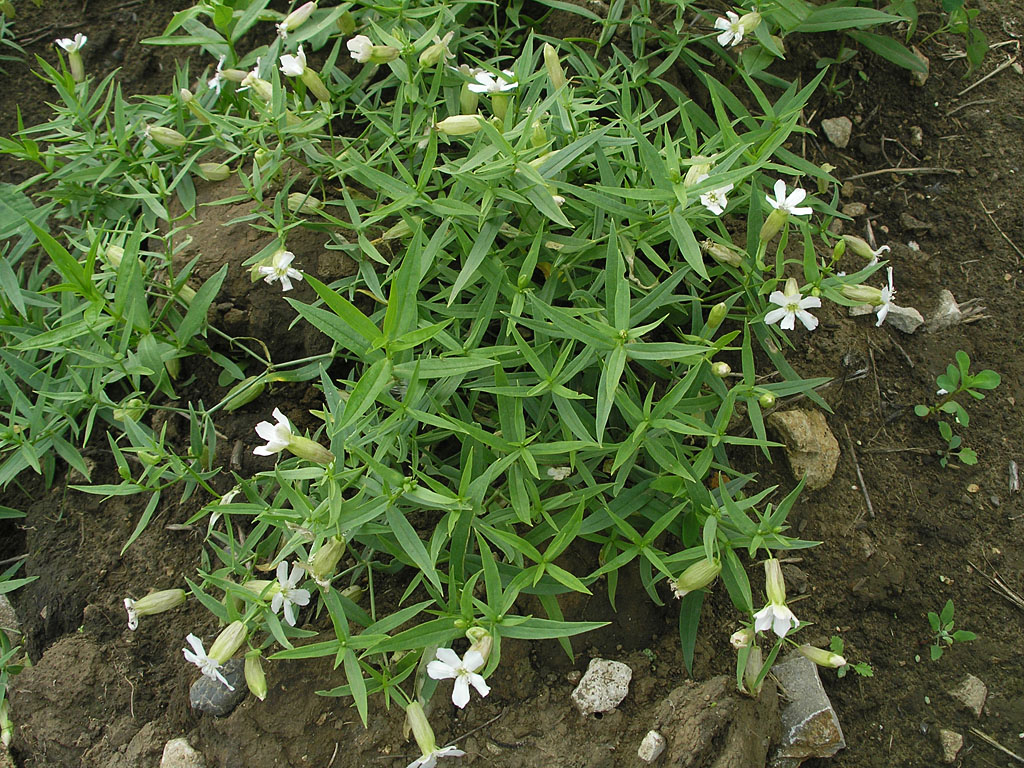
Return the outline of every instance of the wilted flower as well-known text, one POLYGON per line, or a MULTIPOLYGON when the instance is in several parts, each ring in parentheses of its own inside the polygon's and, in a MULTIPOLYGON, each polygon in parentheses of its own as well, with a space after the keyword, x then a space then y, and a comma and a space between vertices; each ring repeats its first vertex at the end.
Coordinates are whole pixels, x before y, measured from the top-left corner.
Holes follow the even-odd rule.
POLYGON ((745 627, 736 631, 730 637, 730 644, 734 649, 739 650, 750 646, 754 639, 755 635, 755 631, 749 627, 745 627))
POLYGON ((267 284, 271 284, 275 281, 280 280, 283 293, 293 288, 291 280, 303 280, 302 274, 290 266, 295 257, 290 251, 279 249, 271 258, 270 263, 259 267, 258 272, 264 276, 264 280, 267 284))
POLYGON ((734 185, 730 183, 724 186, 705 193, 700 196, 700 201, 702 205, 715 215, 718 216, 722 214, 727 206, 728 202, 726 197, 727 193, 733 189, 734 185))
POLYGON ((258 60, 256 66, 242 80, 238 90, 242 90, 251 89, 254 94, 261 100, 265 102, 271 101, 273 94, 273 87, 271 83, 259 76, 260 64, 258 60))
POLYGON ((770 627, 778 637, 783 638, 792 629, 798 627, 800 622, 786 604, 786 598, 785 585, 779 561, 775 558, 770 558, 765 561, 766 583, 766 590, 769 602, 762 610, 755 613, 754 618, 755 623, 754 627, 756 632, 767 631, 770 627))
POLYGON ((282 21, 276 25, 277 33, 282 39, 286 39, 289 32, 293 31, 303 24, 310 16, 316 8, 316 2, 310 1, 289 13, 282 21))
POLYGON ((769 310, 764 319, 765 324, 772 324, 779 321, 779 327, 784 330, 793 330, 795 326, 795 321, 798 317, 807 330, 814 330, 817 326, 819 321, 806 310, 810 308, 818 308, 822 305, 820 298, 812 296, 802 297, 795 279, 789 278, 786 283, 784 292, 776 290, 768 297, 771 303, 778 305, 777 309, 769 310))
POLYGON ((128 626, 130 630, 136 630, 138 625, 138 616, 154 615, 174 608, 184 603, 186 598, 186 592, 181 589, 170 589, 153 592, 136 601, 129 598, 124 598, 124 606, 128 615, 128 626))
POLYGON ((186 638, 193 651, 182 649, 186 660, 196 665, 204 675, 212 679, 220 681, 224 686, 233 691, 234 689, 227 681, 221 672, 222 663, 213 659, 206 654, 202 641, 191 632, 186 638))
POLYGON ((475 650, 468 650, 462 660, 453 649, 439 648, 436 652, 437 659, 428 663, 427 672, 432 679, 439 680, 453 678, 455 682, 452 695, 453 704, 463 709, 470 700, 469 685, 473 686, 481 696, 488 696, 490 689, 484 679, 477 671, 484 666, 485 660, 481 653, 475 650))
POLYGON ((848 249, 868 262, 868 266, 875 264, 883 253, 889 252, 892 249, 887 245, 883 245, 876 249, 872 249, 866 241, 859 237, 847 234, 842 236, 842 239, 845 243, 848 249))
POLYGON ((433 39, 433 43, 421 53, 418 60, 421 67, 429 68, 446 61, 454 56, 447 47, 454 35, 454 31, 449 31, 442 37, 435 35, 433 39))
POLYGON ((421 705, 418 701, 413 701, 406 707, 406 717, 421 752, 421 757, 409 764, 406 768, 435 768, 438 757, 457 757, 462 756, 466 753, 453 746, 437 748, 435 737, 421 705))
POLYGON ((300 564, 293 565, 289 576, 287 563, 283 561, 278 565, 277 572, 278 587, 272 596, 271 609, 275 614, 283 609, 285 621, 291 626, 295 626, 296 618, 294 606, 307 606, 310 601, 310 591, 296 587, 306 571, 300 564))
POLYGON ((491 73, 484 71, 480 71, 475 74, 475 82, 467 85, 468 89, 474 93, 483 94, 495 94, 515 89, 517 86, 514 73, 510 70, 503 70, 500 76, 495 77, 491 73))
POLYGON ((208 88, 215 91, 219 95, 222 89, 223 83, 226 79, 223 74, 223 66, 226 59, 226 55, 222 55, 217 63, 214 75, 207 82, 208 88))
POLYGON ((267 693, 267 684, 260 658, 261 655, 259 650, 255 650, 246 654, 244 662, 244 674, 247 685, 251 693, 261 701, 265 700, 267 693))

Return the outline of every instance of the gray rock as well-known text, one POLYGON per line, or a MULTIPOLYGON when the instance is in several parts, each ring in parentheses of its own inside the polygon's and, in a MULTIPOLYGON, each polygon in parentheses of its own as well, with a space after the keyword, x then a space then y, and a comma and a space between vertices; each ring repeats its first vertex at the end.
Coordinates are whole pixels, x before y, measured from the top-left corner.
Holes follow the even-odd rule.
POLYGON ((951 291, 944 289, 940 292, 939 305, 928 321, 926 329, 929 333, 947 329, 961 323, 963 315, 951 291))
POLYGON ((980 717, 986 701, 988 692, 986 684, 974 675, 968 674, 959 687, 951 692, 952 696, 963 704, 977 716, 980 717))
POLYGON ((940 743, 942 749, 944 762, 948 764, 954 763, 964 743, 964 738, 960 733, 945 729, 940 729, 939 733, 940 743))
POLYGON ((573 702, 583 715, 609 711, 615 708, 628 694, 632 671, 630 667, 620 662, 598 658, 594 658, 590 662, 586 671, 571 696, 573 702))
POLYGON ((666 739, 658 731, 650 730, 644 737, 638 750, 638 757, 645 762, 650 763, 654 762, 663 752, 666 746, 666 739))
POLYGON ((842 206, 842 214, 855 218, 867 214, 868 208, 866 204, 858 202, 850 202, 842 206))
POLYGON ((206 764, 202 755, 192 747, 186 739, 179 737, 168 741, 164 747, 160 764, 160 768, 206 768, 206 764))
POLYGON ((189 697, 191 707, 200 712, 218 717, 226 716, 244 699, 248 692, 244 677, 244 661, 239 658, 233 658, 223 665, 221 672, 230 685, 235 689, 233 691, 223 685, 220 681, 209 678, 203 675, 191 686, 189 697))
POLYGON ((830 430, 822 413, 816 410, 795 409, 788 411, 779 411, 770 415, 767 421, 785 447, 785 453, 794 479, 806 478, 806 489, 817 490, 827 486, 835 471, 840 454, 838 442, 830 430))
POLYGON ((851 137, 853 124, 851 120, 844 116, 822 120, 822 128, 826 136, 832 144, 839 148, 844 148, 848 146, 851 137))
POLYGON ((885 323, 899 330, 904 333, 911 334, 915 332, 924 322, 924 318, 918 310, 912 307, 901 307, 892 303, 888 314, 885 319, 885 323))
POLYGON ((17 615, 7 596, 5 595, 0 595, 0 629, 20 634, 20 623, 17 615))
POLYGON ((782 738, 771 764, 772 768, 795 768, 808 758, 830 757, 846 745, 837 716, 824 690, 815 664, 801 655, 792 653, 782 662, 775 665, 772 671, 789 700, 780 713, 782 738))

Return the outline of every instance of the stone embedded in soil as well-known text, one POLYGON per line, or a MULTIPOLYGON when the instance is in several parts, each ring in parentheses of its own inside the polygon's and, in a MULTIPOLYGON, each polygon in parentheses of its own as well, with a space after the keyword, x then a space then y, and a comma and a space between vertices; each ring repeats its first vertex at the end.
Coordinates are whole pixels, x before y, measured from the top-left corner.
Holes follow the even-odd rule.
POLYGON ((629 666, 620 662, 598 658, 594 658, 590 662, 586 671, 571 696, 573 702, 583 715, 606 712, 615 708, 628 694, 632 671, 629 666))
POLYGON ((775 412, 768 417, 767 423, 777 434, 783 445, 791 471, 795 479, 806 478, 806 488, 811 491, 823 488, 832 480, 840 454, 838 442, 830 430, 822 413, 815 410, 795 410, 775 412))
POLYGON ((885 323, 907 334, 913 334, 924 322, 924 318, 918 310, 912 307, 902 307, 891 303, 889 312, 885 319, 885 323))
POLYGON ((960 733, 946 729, 941 729, 939 732, 940 744, 942 749, 944 763, 951 764, 955 762, 959 753, 963 746, 964 738, 960 733))
POLYGON ((772 768, 795 768, 808 758, 830 757, 846 746, 838 718, 824 690, 815 664, 801 655, 793 653, 771 669, 790 702, 781 709, 782 739, 771 764, 772 768))
POLYGON ((943 289, 940 294, 938 307, 928 320, 926 330, 932 332, 943 330, 959 324, 962 320, 963 315, 952 293, 948 289, 943 289))
POLYGON ((864 215, 868 212, 868 208, 866 204, 857 202, 846 203, 842 208, 842 214, 855 218, 864 215))
POLYGON ((973 712, 976 716, 980 717, 987 698, 988 690, 984 682, 972 674, 968 674, 959 687, 951 692, 952 696, 973 712))
POLYGON ((851 120, 845 116, 821 120, 822 129, 829 141, 838 148, 842 149, 848 146, 851 137, 853 124, 851 120))
POLYGON ((16 633, 20 633, 20 622, 14 609, 6 595, 0 595, 0 629, 16 633))
POLYGON ((181 737, 170 740, 165 744, 159 768, 206 768, 206 763, 202 755, 192 747, 186 739, 181 737))
POLYGON ((650 763, 654 762, 662 753, 665 749, 666 745, 666 739, 658 731, 650 730, 645 736, 638 749, 638 757, 645 762, 650 763))
POLYGON ((244 699, 248 692, 244 678, 244 662, 238 658, 232 658, 222 666, 221 672, 230 685, 234 687, 233 692, 218 680, 212 679, 203 675, 191 686, 189 697, 191 707, 200 712, 218 717, 226 716, 244 699))
POLYGON ((666 737, 667 747, 662 764, 676 768, 743 768, 764 766, 770 745, 777 737, 779 729, 778 696, 772 678, 766 680, 760 696, 756 699, 737 693, 734 678, 722 675, 699 684, 689 681, 673 690, 657 707, 653 726, 666 737))

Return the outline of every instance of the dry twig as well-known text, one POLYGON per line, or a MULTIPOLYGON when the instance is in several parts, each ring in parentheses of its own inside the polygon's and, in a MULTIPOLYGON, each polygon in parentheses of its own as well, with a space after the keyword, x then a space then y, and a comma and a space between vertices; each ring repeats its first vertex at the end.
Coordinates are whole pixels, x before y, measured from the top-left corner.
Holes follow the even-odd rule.
POLYGON ((955 175, 959 175, 963 172, 959 169, 955 169, 940 167, 916 167, 906 168, 893 167, 882 169, 849 176, 844 180, 854 180, 882 175, 890 173, 897 174, 940 173, 950 173, 955 175))
POLYGON ((1024 758, 999 744, 995 739, 976 728, 971 727, 970 732, 988 744, 993 747, 1019 762, 1024 764, 1024 758))
POLYGON ((851 436, 847 425, 843 424, 848 447, 853 461, 858 480, 858 484, 863 494, 870 517, 874 519, 875 515, 873 507, 856 454, 851 436))
POLYGON ((999 226, 991 215, 991 213, 986 207, 979 196, 978 201, 980 206, 984 214, 1003 238, 1016 252, 1024 260, 1024 252, 1013 241, 999 226))

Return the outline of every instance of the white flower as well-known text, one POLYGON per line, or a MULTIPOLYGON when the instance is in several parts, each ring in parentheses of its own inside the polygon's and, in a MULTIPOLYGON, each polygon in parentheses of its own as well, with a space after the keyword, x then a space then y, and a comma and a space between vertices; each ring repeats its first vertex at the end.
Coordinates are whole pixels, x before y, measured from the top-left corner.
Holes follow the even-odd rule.
POLYGON ((255 429, 261 439, 267 440, 267 445, 255 448, 253 453, 257 455, 268 456, 278 453, 287 448, 292 440, 292 433, 290 423, 279 408, 274 408, 273 415, 277 421, 276 425, 264 420, 256 425, 255 429))
POLYGON ((196 665, 204 675, 212 679, 220 681, 224 686, 233 691, 234 689, 227 681, 221 672, 222 664, 207 656, 201 640, 190 633, 186 638, 193 650, 182 649, 186 660, 196 665))
POLYGON ((280 57, 280 71, 287 76, 297 77, 301 77, 304 73, 306 69, 306 57, 300 44, 296 55, 285 54, 280 57))
POLYGON ((276 25, 277 33, 282 40, 287 39, 289 31, 293 31, 303 24, 310 16, 316 8, 316 2, 310 0, 287 15, 281 22, 276 25))
POLYGON ((435 768, 438 757, 459 757, 467 754, 453 746, 448 747, 437 748, 429 753, 418 758, 408 765, 407 768, 435 768))
POLYGON ((358 35, 350 39, 346 44, 352 58, 361 63, 367 63, 370 59, 372 54, 373 44, 369 37, 362 35, 358 35))
POLYGON ((700 196, 700 203, 716 216, 720 216, 724 211, 728 203, 726 196, 735 186, 731 183, 721 187, 710 191, 700 196))
POLYGON ((778 637, 783 638, 792 629, 796 628, 800 623, 786 604, 770 603, 754 615, 755 625, 755 631, 760 632, 772 629, 778 637))
POLYGON ((719 45, 724 46, 734 46, 741 42, 743 38, 745 30, 740 18, 734 11, 726 11, 727 18, 720 17, 716 20, 714 25, 716 29, 723 30, 716 38, 719 45))
POLYGON ((818 324, 819 320, 809 313, 806 309, 822 307, 820 298, 811 296, 802 297, 794 279, 790 278, 787 282, 785 292, 776 290, 769 297, 769 301, 779 307, 768 312, 763 320, 767 324, 772 324, 779 321, 779 327, 784 330, 793 330, 795 326, 795 321, 798 317, 807 330, 814 330, 818 324))
POLYGON ((572 473, 572 468, 568 466, 562 467, 549 467, 547 470, 548 477, 556 481, 562 481, 569 477, 572 473))
POLYGON ((223 67, 226 57, 222 55, 219 60, 213 77, 209 79, 207 84, 209 89, 214 90, 219 95, 221 91, 223 83, 225 79, 223 76, 223 67))
POLYGON ((436 652, 437 660, 431 661, 427 667, 428 675, 433 679, 438 680, 455 678, 452 700, 457 707, 464 708, 470 699, 469 687, 471 683, 481 696, 488 696, 490 689, 484 679, 477 671, 485 665, 485 658, 476 650, 468 650, 461 661, 456 652, 449 648, 439 648, 436 652))
POLYGON ((310 601, 310 591, 296 587, 306 572, 300 564, 293 564, 289 577, 287 563, 283 561, 278 565, 277 572, 278 588, 273 595, 271 606, 272 612, 277 613, 283 609, 285 620, 290 626, 295 626, 296 618, 294 606, 307 606, 310 601))
POLYGON ((893 267, 887 267, 888 285, 881 289, 882 302, 877 311, 877 319, 876 328, 882 325, 892 305, 892 301, 896 292, 893 285, 893 267))
POLYGON ((475 74, 475 82, 467 85, 468 89, 474 93, 483 94, 493 94, 515 89, 517 85, 514 74, 511 70, 503 70, 500 76, 496 77, 485 71, 481 71, 475 74))
POLYGON ((269 265, 260 266, 258 272, 263 275, 266 283, 271 284, 277 280, 281 280, 282 291, 288 291, 292 289, 291 279, 302 280, 302 274, 290 266, 295 257, 293 253, 281 249, 274 254, 269 265))
POLYGON ((800 188, 795 188, 790 195, 786 196, 786 185, 784 180, 780 179, 775 182, 774 188, 775 199, 766 195, 766 199, 772 207, 788 214, 799 215, 808 215, 814 212, 810 207, 797 207, 803 201, 806 196, 806 191, 800 188))
POLYGON ((73 39, 69 38, 61 38, 56 40, 55 43, 67 53, 74 53, 79 51, 87 43, 87 36, 80 33, 77 33, 73 39))

